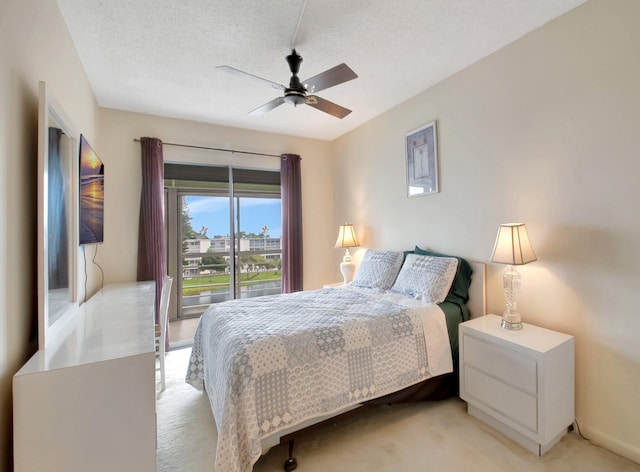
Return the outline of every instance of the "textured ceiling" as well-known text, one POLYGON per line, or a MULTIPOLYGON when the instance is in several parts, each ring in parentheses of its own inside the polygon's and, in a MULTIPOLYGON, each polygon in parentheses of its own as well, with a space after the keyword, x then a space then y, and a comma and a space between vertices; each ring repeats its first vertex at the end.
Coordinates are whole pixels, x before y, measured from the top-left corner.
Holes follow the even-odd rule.
POLYGON ((57 0, 99 105, 105 107, 285 134, 332 140, 424 90, 586 1, 584 0, 182 0, 57 0), (280 95, 279 90, 215 69, 219 65, 228 65, 281 84, 288 84, 290 74, 285 58, 294 44, 304 59, 299 74, 301 79, 309 78, 344 61, 359 75, 358 79, 321 91, 318 95, 354 111, 341 120, 307 106, 294 107, 286 104, 266 114, 255 116, 246 113, 280 95))

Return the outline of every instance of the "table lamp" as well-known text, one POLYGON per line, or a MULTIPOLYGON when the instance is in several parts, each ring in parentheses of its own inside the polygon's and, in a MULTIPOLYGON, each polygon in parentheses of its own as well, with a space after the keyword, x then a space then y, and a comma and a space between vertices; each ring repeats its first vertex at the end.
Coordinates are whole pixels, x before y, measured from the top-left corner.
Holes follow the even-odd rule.
POLYGON ((339 232, 335 247, 336 248, 345 248, 345 254, 340 265, 340 270, 343 276, 343 283, 346 284, 353 280, 355 272, 355 265, 352 260, 349 250, 350 247, 358 247, 359 244, 352 224, 345 223, 345 224, 339 227, 339 232))
POLYGON ((530 243, 524 223, 507 223, 499 226, 491 260, 496 263, 509 264, 503 276, 503 284, 506 300, 506 310, 503 315, 501 326, 505 329, 512 330, 522 329, 521 315, 517 310, 517 300, 521 284, 521 276, 514 266, 521 265, 537 260, 536 256, 530 243))

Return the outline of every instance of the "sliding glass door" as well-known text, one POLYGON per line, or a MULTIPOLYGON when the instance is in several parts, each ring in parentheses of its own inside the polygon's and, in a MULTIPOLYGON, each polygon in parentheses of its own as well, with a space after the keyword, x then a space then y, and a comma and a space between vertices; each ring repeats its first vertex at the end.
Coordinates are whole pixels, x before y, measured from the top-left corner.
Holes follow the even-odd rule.
POLYGON ((225 169, 229 173, 225 182, 218 176, 217 181, 167 180, 165 175, 167 210, 168 271, 177 282, 179 296, 175 307, 178 318, 199 317, 210 304, 233 299, 281 293, 281 213, 279 176, 267 175, 268 182, 256 182, 260 174, 225 169))

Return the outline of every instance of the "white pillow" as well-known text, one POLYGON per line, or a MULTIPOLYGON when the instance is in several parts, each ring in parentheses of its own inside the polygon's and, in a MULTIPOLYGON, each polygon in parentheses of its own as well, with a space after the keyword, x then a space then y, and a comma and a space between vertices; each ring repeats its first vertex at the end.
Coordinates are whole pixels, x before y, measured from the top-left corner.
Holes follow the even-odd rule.
POLYGON ((352 284, 359 287, 374 288, 384 290, 388 290, 393 284, 402 264, 403 252, 367 250, 361 262, 352 284))
POLYGON ((413 254, 408 254, 403 265, 391 290, 397 292, 416 298, 420 298, 427 303, 431 303, 436 304, 444 301, 448 293, 456 273, 458 262, 458 258, 448 257, 436 257, 413 254))

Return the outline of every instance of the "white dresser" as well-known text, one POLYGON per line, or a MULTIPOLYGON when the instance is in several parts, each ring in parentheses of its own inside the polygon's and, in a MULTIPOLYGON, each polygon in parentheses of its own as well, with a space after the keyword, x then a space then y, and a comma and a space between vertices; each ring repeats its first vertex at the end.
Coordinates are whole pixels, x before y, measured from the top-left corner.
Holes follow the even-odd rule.
POLYGON ((19 472, 71 472, 156 471, 155 359, 154 344, 154 311, 155 287, 153 282, 107 285, 79 308, 77 315, 65 330, 59 342, 36 353, 15 375, 13 381, 14 413, 14 471, 19 472))
POLYGON ((501 316, 487 315, 460 324, 459 333, 460 373, 460 397, 468 403, 468 412, 501 432, 538 455, 544 454, 563 437, 574 420, 574 337, 525 323, 522 330, 512 331, 501 329, 501 316))

